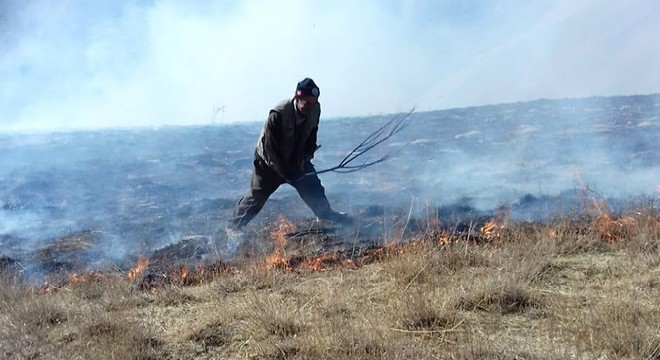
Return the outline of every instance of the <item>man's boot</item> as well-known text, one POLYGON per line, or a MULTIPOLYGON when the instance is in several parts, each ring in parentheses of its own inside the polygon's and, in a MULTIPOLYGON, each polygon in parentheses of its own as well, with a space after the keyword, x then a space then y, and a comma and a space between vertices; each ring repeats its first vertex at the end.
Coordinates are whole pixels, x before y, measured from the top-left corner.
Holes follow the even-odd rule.
POLYGON ((349 216, 345 213, 331 210, 330 212, 326 214, 322 217, 319 217, 323 220, 325 220, 333 222, 342 225, 352 225, 356 222, 355 221, 352 217, 349 216))

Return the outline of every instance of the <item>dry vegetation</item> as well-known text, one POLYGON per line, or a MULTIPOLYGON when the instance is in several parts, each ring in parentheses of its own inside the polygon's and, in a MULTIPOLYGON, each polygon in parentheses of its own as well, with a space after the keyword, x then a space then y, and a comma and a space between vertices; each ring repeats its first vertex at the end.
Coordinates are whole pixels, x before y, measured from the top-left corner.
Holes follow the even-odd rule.
POLYGON ((426 231, 398 245, 386 246, 367 262, 335 262, 318 270, 303 266, 267 267, 264 258, 251 258, 194 285, 167 285, 145 290, 121 273, 87 276, 45 293, 28 287, 11 276, 4 276, 0 298, 0 358, 14 359, 358 359, 660 359, 660 219, 652 209, 624 217, 600 217, 575 221, 560 219, 552 224, 509 224, 477 242, 462 235, 448 235, 429 227, 426 231))

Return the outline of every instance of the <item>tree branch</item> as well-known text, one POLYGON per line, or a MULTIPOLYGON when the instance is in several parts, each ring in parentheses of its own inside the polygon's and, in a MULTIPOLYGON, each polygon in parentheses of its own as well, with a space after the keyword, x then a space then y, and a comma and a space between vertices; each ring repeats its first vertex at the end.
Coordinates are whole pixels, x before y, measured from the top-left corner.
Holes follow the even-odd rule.
POLYGON ((403 130, 409 125, 410 116, 414 111, 413 107, 409 112, 396 115, 386 123, 368 136, 348 153, 338 164, 332 167, 318 171, 304 174, 303 176, 326 173, 328 172, 347 173, 358 171, 368 167, 385 161, 391 158, 398 153, 401 149, 396 150, 386 154, 377 160, 367 161, 357 165, 353 164, 354 161, 403 130))

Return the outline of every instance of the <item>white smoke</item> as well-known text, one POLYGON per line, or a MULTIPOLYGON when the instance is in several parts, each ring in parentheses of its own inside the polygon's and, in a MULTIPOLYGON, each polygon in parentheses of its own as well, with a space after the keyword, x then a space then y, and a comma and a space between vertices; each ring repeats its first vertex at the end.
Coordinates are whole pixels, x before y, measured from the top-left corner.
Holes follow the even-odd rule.
POLYGON ((321 87, 324 116, 331 117, 389 113, 408 110, 415 104, 420 111, 528 99, 660 92, 660 71, 654 62, 660 54, 655 35, 660 32, 660 5, 656 0, 598 1, 523 2, 510 0, 462 2, 390 1, 227 1, 193 2, 159 0, 147 2, 63 0, 5 0, 0 7, 0 84, 0 129, 10 130, 144 126, 168 124, 210 124, 215 108, 224 109, 214 120, 218 122, 261 121, 272 104, 292 93, 296 82, 307 75, 314 78, 321 87))

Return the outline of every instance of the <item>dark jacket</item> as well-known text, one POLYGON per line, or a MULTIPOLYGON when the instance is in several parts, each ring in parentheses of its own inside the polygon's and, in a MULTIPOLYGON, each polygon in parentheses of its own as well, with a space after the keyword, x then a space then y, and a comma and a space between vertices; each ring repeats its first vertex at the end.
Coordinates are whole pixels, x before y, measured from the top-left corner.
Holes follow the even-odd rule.
POLYGON ((301 175, 304 165, 312 159, 317 146, 316 142, 321 109, 318 103, 307 115, 303 115, 295 109, 293 98, 281 102, 271 109, 269 116, 262 130, 255 150, 256 156, 260 157, 265 163, 283 177, 288 180, 296 176, 301 175))

